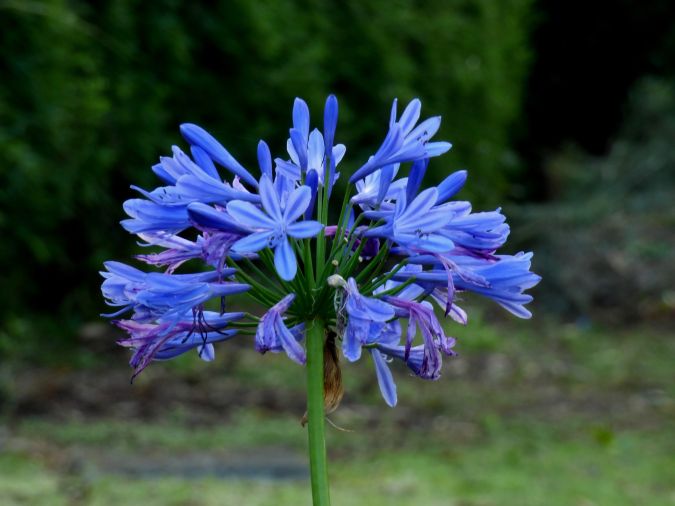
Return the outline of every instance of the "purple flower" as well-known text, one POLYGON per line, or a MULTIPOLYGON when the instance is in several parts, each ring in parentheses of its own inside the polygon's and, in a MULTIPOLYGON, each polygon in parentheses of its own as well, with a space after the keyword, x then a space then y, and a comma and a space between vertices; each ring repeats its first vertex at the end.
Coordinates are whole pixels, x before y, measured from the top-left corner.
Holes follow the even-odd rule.
POLYGON ((395 358, 404 362, 415 375, 423 379, 431 379, 425 377, 422 372, 422 369, 426 353, 425 346, 421 345, 415 346, 407 350, 406 346, 388 343, 377 343, 375 349, 387 357, 391 358, 395 358))
POLYGON ((297 342, 304 337, 303 327, 299 327, 289 330, 284 322, 283 315, 289 308, 295 298, 295 294, 289 294, 267 311, 261 319, 256 331, 255 342, 255 346, 256 350, 263 354, 268 351, 276 352, 285 351, 289 358, 302 365, 306 362, 306 356, 305 351, 302 346, 297 342))
POLYGON ((450 356, 455 354, 452 350, 455 343, 454 339, 446 336, 434 313, 433 308, 427 301, 417 302, 399 297, 386 297, 387 302, 397 309, 397 316, 408 318, 408 325, 406 339, 404 360, 408 360, 415 335, 418 327, 422 335, 424 346, 424 353, 422 363, 418 374, 421 378, 434 380, 439 378, 442 362, 441 351, 450 356))
POLYGON ((135 255, 137 259, 151 265, 167 267, 166 274, 172 274, 180 265, 189 260, 199 258, 222 274, 225 260, 230 251, 231 246, 241 236, 234 234, 217 231, 213 232, 205 232, 197 237, 195 241, 191 241, 176 235, 160 232, 137 234, 147 243, 140 246, 159 246, 165 248, 162 252, 142 255, 135 255))
POLYGON ((259 189, 262 205, 264 212, 249 202, 235 201, 228 203, 227 212, 239 223, 255 231, 237 241, 232 248, 235 252, 245 254, 259 251, 267 247, 273 248, 275 253, 274 257, 275 267, 281 278, 288 281, 294 279, 297 269, 297 263, 294 251, 289 240, 289 236, 296 239, 302 239, 315 236, 322 230, 323 225, 316 221, 306 221, 296 222, 303 214, 309 205, 311 198, 310 189, 304 185, 296 189, 289 195, 286 207, 282 210, 280 199, 268 177, 262 176, 259 189))

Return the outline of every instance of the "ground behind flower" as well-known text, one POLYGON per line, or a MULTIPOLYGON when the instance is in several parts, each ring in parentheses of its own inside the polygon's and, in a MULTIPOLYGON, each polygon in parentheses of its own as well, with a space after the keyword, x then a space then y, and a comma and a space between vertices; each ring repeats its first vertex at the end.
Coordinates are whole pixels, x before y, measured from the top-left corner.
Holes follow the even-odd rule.
MULTIPOLYGON (((397 367, 399 406, 393 410, 383 405, 369 364, 343 364, 347 393, 340 409, 329 417, 340 429, 329 429, 328 438, 334 504, 527 505, 571 505, 675 504, 672 472, 675 450, 675 407, 671 365, 675 345, 672 332, 644 327, 618 331, 539 322, 538 326, 474 322, 458 332, 460 357, 448 363, 439 382, 421 382, 397 367)), ((106 504, 182 505, 241 504, 310 504, 304 430, 299 423, 304 411, 304 370, 280 356, 259 356, 247 347, 225 346, 214 364, 205 367, 188 357, 176 363, 154 364, 130 388, 123 355, 99 350, 79 369, 56 367, 5 371, 7 397, 0 435, 0 503, 9 505, 106 504)))

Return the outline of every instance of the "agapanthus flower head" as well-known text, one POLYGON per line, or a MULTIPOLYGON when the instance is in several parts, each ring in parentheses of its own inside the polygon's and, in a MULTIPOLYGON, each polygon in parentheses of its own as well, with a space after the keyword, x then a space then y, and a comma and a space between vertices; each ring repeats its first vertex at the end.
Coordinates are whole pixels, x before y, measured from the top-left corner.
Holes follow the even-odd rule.
POLYGON ((442 316, 466 326, 469 315, 457 304, 470 292, 487 297, 520 318, 532 316, 525 306, 533 299, 526 292, 541 280, 530 269, 532 253, 501 254, 510 231, 501 210, 474 212, 469 202, 451 199, 466 184, 468 173, 464 169, 451 173, 436 186, 425 187, 425 174, 437 170, 434 159, 450 149, 449 142, 432 140, 442 125, 439 116, 421 120, 421 101, 412 99, 399 116, 395 99, 382 145, 348 178, 344 178, 346 194, 335 198, 336 169, 348 151, 337 140, 338 101, 332 94, 324 103, 322 124, 312 127, 308 103, 295 99, 285 154, 274 157, 266 141, 250 147, 258 158, 258 172, 243 167, 225 147, 203 128, 187 122, 179 128, 190 149, 172 148, 172 156, 163 157, 151 168, 161 181, 159 187, 150 191, 133 187, 141 195, 124 203, 129 218, 121 223, 126 230, 139 236, 148 250, 136 258, 165 272, 146 272, 120 262, 106 262, 102 290, 108 304, 117 308, 115 324, 129 334, 118 343, 133 350, 131 363, 136 375, 152 361, 169 359, 194 349, 206 361, 214 360, 214 344, 234 338, 251 339, 257 352, 283 353, 302 366, 309 360, 307 337, 313 329, 323 329, 327 370, 332 371, 334 401, 342 396, 337 349, 352 363, 370 355, 382 396, 390 407, 398 403, 392 364, 399 362, 420 379, 436 380, 441 376, 443 357, 454 357, 457 344, 442 316), (232 296, 245 296, 264 308, 261 315, 225 311, 232 296), (332 206, 338 201, 344 202, 340 210, 332 206))

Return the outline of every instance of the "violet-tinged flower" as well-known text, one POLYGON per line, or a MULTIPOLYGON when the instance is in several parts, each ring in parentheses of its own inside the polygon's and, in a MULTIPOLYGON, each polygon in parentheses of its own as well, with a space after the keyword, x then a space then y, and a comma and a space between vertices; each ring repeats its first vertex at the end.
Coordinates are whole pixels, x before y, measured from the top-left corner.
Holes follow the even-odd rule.
POLYGON ((421 102, 417 99, 413 99, 408 105, 398 121, 396 120, 397 114, 397 99, 393 103, 391 113, 389 131, 378 151, 359 169, 348 180, 352 183, 366 176, 381 167, 395 163, 412 162, 426 158, 436 157, 448 151, 453 146, 447 142, 428 142, 440 128, 441 117, 435 117, 429 118, 415 127, 420 116, 421 102))
POLYGON ((255 342, 255 346, 256 350, 263 354, 268 351, 276 352, 285 351, 289 358, 302 365, 306 362, 305 349, 297 342, 305 336, 302 328, 296 328, 290 331, 284 322, 283 315, 289 308, 295 298, 295 294, 289 294, 276 304, 269 309, 262 317, 256 331, 255 342))
POLYGON ((279 197, 268 177, 262 176, 259 188, 263 211, 248 202, 236 201, 228 203, 227 211, 236 221, 256 231, 236 242, 232 247, 235 252, 242 253, 256 252, 267 247, 273 248, 275 253, 274 260, 276 269, 282 279, 289 281, 294 278, 297 270, 297 263, 294 251, 289 241, 289 237, 300 239, 316 236, 322 229, 323 225, 316 221, 305 221, 297 222, 309 205, 311 199, 310 188, 302 186, 294 190, 288 198, 285 209, 282 210, 279 197))
POLYGON ((148 264, 167 268, 165 274, 173 274, 178 267, 187 261, 198 258, 203 260, 208 265, 212 266, 222 275, 226 258, 230 253, 231 245, 237 241, 240 235, 226 232, 213 231, 213 232, 204 231, 202 235, 197 236, 196 241, 191 241, 176 235, 160 232, 137 234, 147 243, 139 245, 144 247, 157 246, 165 248, 162 252, 139 255, 134 256, 138 259, 148 264))
POLYGON ((374 349, 385 355, 386 357, 395 358, 405 363, 413 373, 414 375, 423 379, 432 379, 425 377, 422 370, 426 354, 426 349, 424 345, 419 345, 408 349, 403 345, 388 343, 377 343, 374 349))
POLYGON ((387 302, 396 308, 398 315, 408 318, 408 325, 406 339, 404 360, 408 360, 417 327, 422 335, 424 346, 424 353, 422 363, 418 374, 421 378, 434 380, 439 378, 442 362, 441 351, 450 356, 455 354, 452 349, 456 341, 452 338, 445 336, 444 332, 434 313, 433 308, 427 301, 417 302, 404 299, 400 297, 386 297, 387 302))
POLYGON ((221 314, 208 311, 192 311, 173 321, 161 321, 157 323, 144 323, 133 320, 121 320, 114 322, 118 327, 126 331, 130 336, 117 341, 120 345, 133 349, 134 353, 129 363, 134 369, 134 378, 153 360, 166 360, 177 356, 196 348, 200 359, 211 362, 215 357, 213 343, 226 340, 236 335, 236 330, 226 329, 227 324, 242 317, 244 313, 227 313, 221 314))

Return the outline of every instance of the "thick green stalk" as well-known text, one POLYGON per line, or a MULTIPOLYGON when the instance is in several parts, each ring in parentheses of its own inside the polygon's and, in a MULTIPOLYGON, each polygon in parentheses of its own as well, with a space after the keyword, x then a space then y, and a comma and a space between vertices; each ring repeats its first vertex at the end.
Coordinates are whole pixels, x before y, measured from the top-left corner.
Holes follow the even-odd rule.
POLYGON ((311 484, 314 506, 330 506, 326 451, 325 443, 324 406, 324 353, 325 327, 323 321, 319 319, 306 322, 307 334, 307 410, 311 484))

